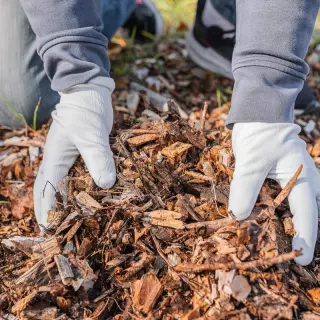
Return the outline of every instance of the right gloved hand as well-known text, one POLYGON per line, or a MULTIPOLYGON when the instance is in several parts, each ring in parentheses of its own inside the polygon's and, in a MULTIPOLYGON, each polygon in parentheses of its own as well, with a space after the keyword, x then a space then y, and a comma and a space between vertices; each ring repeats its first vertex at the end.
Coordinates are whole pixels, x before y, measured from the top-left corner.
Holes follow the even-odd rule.
POLYGON ((293 239, 292 245, 293 249, 302 249, 302 256, 297 257, 295 261, 303 266, 312 262, 317 237, 319 205, 320 195, 320 175, 312 159, 306 151, 306 143, 299 137, 300 127, 291 123, 267 123, 254 122, 250 123, 236 123, 233 128, 232 139, 233 149, 236 161, 234 177, 231 186, 229 202, 229 210, 240 220, 248 218, 252 211, 263 183, 267 177, 275 180, 284 188, 302 163, 303 169, 288 198, 291 211, 293 215, 293 222, 296 233, 293 239))
POLYGON ((53 113, 53 122, 50 128, 44 151, 44 157, 35 182, 34 191, 35 214, 39 226, 48 227, 47 219, 49 210, 55 210, 56 206, 55 192, 58 190, 58 184, 68 173, 80 153, 88 169, 96 184, 103 189, 111 188, 115 182, 116 178, 116 171, 113 156, 109 143, 109 135, 111 131, 113 122, 113 112, 111 98, 111 94, 114 88, 114 81, 111 79, 106 79, 107 86, 103 86, 92 84, 78 85, 71 88, 62 93, 60 102, 53 113))

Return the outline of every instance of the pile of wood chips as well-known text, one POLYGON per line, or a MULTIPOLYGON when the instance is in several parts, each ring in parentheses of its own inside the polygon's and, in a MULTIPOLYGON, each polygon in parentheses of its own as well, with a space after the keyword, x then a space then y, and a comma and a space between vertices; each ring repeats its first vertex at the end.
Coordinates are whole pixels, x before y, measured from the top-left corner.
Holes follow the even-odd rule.
MULTIPOLYGON (((0 319, 185 319, 320 319, 320 271, 317 256, 311 266, 303 268, 291 261, 302 252, 291 252, 291 240, 294 232, 290 210, 285 199, 300 173, 301 167, 284 190, 272 181, 267 181, 262 189, 257 203, 248 221, 238 222, 228 217, 228 194, 234 168, 234 160, 231 148, 231 132, 224 128, 229 103, 212 109, 205 103, 203 108, 188 114, 176 101, 170 101, 159 111, 150 101, 160 98, 147 89, 140 95, 130 91, 126 93, 129 112, 115 103, 117 134, 111 140, 117 166, 117 184, 110 190, 102 190, 96 187, 80 158, 56 191, 57 209, 49 213, 50 226, 43 237, 39 236, 33 213, 32 187, 41 157, 47 129, 12 131, 0 130, 0 199, 0 319)), ((304 129, 303 137, 308 143, 308 151, 317 160, 320 155, 320 136, 316 117, 304 117, 297 121, 304 129)))

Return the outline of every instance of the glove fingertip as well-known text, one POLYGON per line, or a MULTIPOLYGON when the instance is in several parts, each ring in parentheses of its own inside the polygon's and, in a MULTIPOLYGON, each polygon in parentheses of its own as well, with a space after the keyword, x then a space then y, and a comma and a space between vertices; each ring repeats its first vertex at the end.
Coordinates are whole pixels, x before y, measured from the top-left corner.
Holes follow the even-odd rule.
POLYGON ((294 259, 295 262, 300 265, 305 266, 309 265, 313 260, 314 254, 314 246, 308 245, 304 239, 296 237, 296 238, 293 239, 292 246, 293 250, 302 250, 302 255, 294 259))
POLYGON ((250 215, 252 210, 249 210, 245 208, 237 208, 233 210, 232 207, 229 206, 229 216, 230 216, 235 219, 240 221, 243 220, 247 219, 250 215))
POLYGON ((294 259, 294 261, 298 264, 303 265, 301 266, 305 266, 310 265, 313 260, 313 254, 314 253, 310 254, 303 253, 302 256, 300 256, 294 259))
POLYGON ((94 180, 96 185, 101 188, 104 189, 108 189, 112 188, 116 181, 116 171, 112 172, 105 173, 102 175, 98 177, 93 177, 94 180))
POLYGON ((255 174, 251 173, 240 173, 236 169, 230 188, 229 205, 229 209, 233 214, 237 220, 245 220, 250 216, 255 204, 262 186, 263 182, 265 178, 265 175, 260 175, 259 172, 255 174))

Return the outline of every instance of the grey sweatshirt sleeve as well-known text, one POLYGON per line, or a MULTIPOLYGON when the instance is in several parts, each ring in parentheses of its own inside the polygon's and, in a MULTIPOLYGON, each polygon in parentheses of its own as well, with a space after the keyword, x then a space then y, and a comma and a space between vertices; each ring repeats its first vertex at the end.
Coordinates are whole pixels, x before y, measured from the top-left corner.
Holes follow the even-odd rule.
POLYGON ((101 33, 103 26, 99 16, 99 11, 98 0, 19 0, 37 37, 37 49, 40 56, 44 62, 44 67, 47 74, 51 81, 53 90, 61 92, 68 88, 78 84, 83 84, 91 82, 100 83, 106 80, 109 75, 110 64, 106 52, 107 40, 101 33))
POLYGON ((229 129, 235 122, 260 122, 277 123, 293 121, 293 109, 296 98, 302 87, 308 71, 308 67, 304 60, 311 38, 316 17, 318 12, 320 0, 237 0, 236 46, 234 51, 232 67, 235 80, 231 110, 227 122, 229 129))

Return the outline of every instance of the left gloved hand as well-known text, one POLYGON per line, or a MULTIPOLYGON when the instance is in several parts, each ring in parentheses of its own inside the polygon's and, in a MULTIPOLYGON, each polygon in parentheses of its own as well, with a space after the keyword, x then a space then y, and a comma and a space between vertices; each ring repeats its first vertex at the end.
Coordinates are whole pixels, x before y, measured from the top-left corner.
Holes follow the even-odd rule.
POLYGON ((306 143, 299 136, 300 126, 289 123, 264 123, 255 122, 251 123, 235 123, 233 130, 232 139, 233 149, 236 161, 235 172, 231 186, 229 202, 229 210, 240 220, 248 218, 252 211, 261 188, 266 178, 274 179, 284 188, 302 163, 303 169, 288 198, 293 217, 293 221, 296 233, 293 239, 292 245, 293 249, 302 249, 302 256, 295 259, 298 264, 306 265, 312 262, 317 237, 319 204, 320 194, 320 175, 312 159, 306 151, 306 143))
POLYGON ((34 190, 35 216, 40 227, 49 227, 47 219, 49 210, 54 210, 56 206, 55 192, 58 191, 58 184, 67 175, 80 153, 92 177, 97 185, 104 189, 111 188, 116 180, 116 171, 113 156, 109 143, 109 135, 111 131, 113 123, 113 111, 112 107, 111 94, 114 87, 114 81, 110 78, 105 78, 106 85, 85 84, 75 86, 61 93, 61 99, 52 115, 53 121, 48 134, 44 152, 44 157, 35 183, 34 190))

